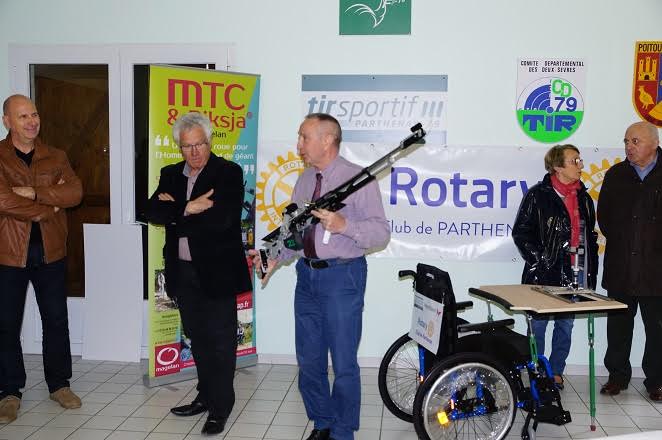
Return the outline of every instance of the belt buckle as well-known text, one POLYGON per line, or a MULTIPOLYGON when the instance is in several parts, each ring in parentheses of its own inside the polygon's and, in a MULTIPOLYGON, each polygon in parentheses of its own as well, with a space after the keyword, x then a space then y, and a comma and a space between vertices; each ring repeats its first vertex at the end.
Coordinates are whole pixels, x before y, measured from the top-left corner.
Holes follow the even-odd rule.
POLYGON ((315 269, 324 269, 329 267, 329 263, 326 261, 322 260, 318 260, 306 259, 306 262, 309 267, 315 269))

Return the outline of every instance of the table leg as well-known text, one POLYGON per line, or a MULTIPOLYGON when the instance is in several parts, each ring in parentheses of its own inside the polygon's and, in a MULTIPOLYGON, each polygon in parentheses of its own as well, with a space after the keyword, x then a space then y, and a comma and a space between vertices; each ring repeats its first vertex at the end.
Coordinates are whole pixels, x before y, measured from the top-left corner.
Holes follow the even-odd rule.
POLYGON ((596 411, 595 378, 595 368, 594 345, 594 315, 589 313, 587 322, 588 332, 589 354, 589 380, 590 402, 590 408, 591 423, 590 427, 591 431, 596 431, 596 411))

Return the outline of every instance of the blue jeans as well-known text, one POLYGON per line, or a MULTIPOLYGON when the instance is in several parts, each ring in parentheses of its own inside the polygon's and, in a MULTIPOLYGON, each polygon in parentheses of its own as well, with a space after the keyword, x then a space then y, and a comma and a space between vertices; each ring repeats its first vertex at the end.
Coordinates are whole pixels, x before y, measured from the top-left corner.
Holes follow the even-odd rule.
MULTIPOLYGON (((562 375, 566 365, 566 360, 569 354, 572 336, 572 330, 574 323, 574 318, 559 318, 554 320, 551 355, 549 357, 551 368, 554 375, 562 375)), ((536 341, 538 353, 543 355, 545 351, 545 333, 549 318, 533 319, 532 326, 536 341)))
POLYGON ((360 402, 361 396, 360 373, 357 357, 362 328, 362 317, 367 270, 365 258, 357 258, 322 269, 311 268, 301 259, 296 263, 297 279, 294 305, 295 311, 296 352, 299 369, 299 387, 309 420, 313 420, 315 429, 330 429, 332 438, 336 440, 353 440, 353 432, 359 429, 360 402), (330 351, 335 379, 331 391, 328 378, 328 355, 330 351))
POLYGON ((66 275, 66 261, 62 259, 48 264, 44 263, 43 247, 39 244, 29 244, 26 268, 13 267, 0 265, 0 388, 3 392, 2 397, 9 395, 21 396, 20 389, 25 387, 26 379, 20 336, 24 312, 28 283, 32 282, 42 321, 43 335, 42 339, 44 372, 49 392, 54 392, 63 387, 68 387, 72 374, 65 279, 66 275))

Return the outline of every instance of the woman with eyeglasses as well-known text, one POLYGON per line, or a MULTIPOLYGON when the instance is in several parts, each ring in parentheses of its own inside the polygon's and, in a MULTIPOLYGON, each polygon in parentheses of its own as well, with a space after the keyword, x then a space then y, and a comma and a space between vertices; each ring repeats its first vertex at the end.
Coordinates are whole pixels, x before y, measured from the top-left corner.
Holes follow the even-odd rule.
MULTIPOLYGON (((596 222, 594 203, 580 179, 584 163, 576 146, 567 144, 553 146, 545 155, 544 164, 547 172, 542 181, 530 188, 521 203, 513 229, 513 239, 525 263, 521 282, 525 284, 580 287, 595 289, 598 266, 596 222)), ((563 374, 570 349, 574 316, 555 316, 551 353, 549 359, 555 382, 559 388, 563 388, 563 374)), ((533 319, 533 327, 539 354, 545 353, 545 333, 549 318, 533 319)))

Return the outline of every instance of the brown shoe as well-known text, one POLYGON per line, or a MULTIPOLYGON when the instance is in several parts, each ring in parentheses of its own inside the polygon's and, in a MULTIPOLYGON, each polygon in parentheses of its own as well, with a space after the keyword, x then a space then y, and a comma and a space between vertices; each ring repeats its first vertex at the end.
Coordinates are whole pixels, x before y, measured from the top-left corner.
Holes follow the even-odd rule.
POLYGON ((661 402, 662 400, 662 386, 658 386, 656 387, 652 387, 648 389, 650 399, 653 401, 657 402, 661 402))
POLYGON ((10 395, 0 400, 0 423, 3 424, 11 423, 13 421, 17 418, 17 414, 20 407, 21 399, 13 395, 10 395))
POLYGON ((50 399, 55 401, 59 403, 63 407, 67 409, 75 409, 81 407, 82 403, 79 397, 68 387, 63 387, 50 394, 50 399))
POLYGON ((621 390, 626 390, 628 387, 628 385, 622 386, 610 380, 609 380, 601 387, 600 394, 609 395, 617 395, 619 394, 621 390))

